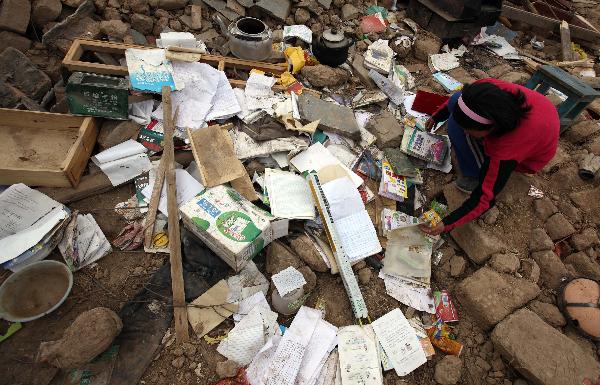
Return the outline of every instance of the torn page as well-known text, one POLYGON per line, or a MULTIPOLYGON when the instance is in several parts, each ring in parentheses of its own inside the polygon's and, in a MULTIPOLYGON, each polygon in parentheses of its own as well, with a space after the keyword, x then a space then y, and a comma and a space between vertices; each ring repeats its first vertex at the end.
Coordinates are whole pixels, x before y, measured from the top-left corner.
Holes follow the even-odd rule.
POLYGON ((231 303, 241 301, 252 296, 260 291, 265 295, 267 294, 269 287, 269 282, 263 274, 259 271, 254 262, 249 260, 238 274, 227 279, 227 283, 229 287, 229 293, 227 297, 227 302, 231 303))
POLYGON ((337 332, 338 328, 332 325, 326 321, 321 319, 318 323, 308 344, 302 362, 296 381, 296 385, 309 385, 315 383, 328 357, 337 344, 337 332))
POLYGON ((356 187, 360 186, 364 182, 363 179, 344 165, 324 147, 321 143, 317 142, 304 151, 300 153, 291 159, 290 162, 300 173, 307 172, 316 171, 321 179, 320 171, 322 171, 326 168, 332 166, 340 166, 351 180, 352 180, 356 187))
POLYGON ((259 306, 255 306, 227 335, 217 348, 217 352, 243 366, 248 365, 269 339, 278 331, 277 314, 269 309, 259 306))
POLYGON ((348 177, 342 177, 326 183, 322 185, 323 192, 329 204, 330 212, 334 221, 351 215, 366 209, 359 192, 348 177))
POLYGON ((274 112, 273 105, 279 101, 280 101, 280 97, 276 97, 272 89, 276 82, 276 78, 252 72, 246 82, 246 86, 244 90, 246 104, 246 108, 250 111, 261 109, 266 110, 271 116, 274 112))
POLYGON ((193 301, 187 308, 188 316, 188 320, 192 328, 199 338, 208 333, 239 309, 237 304, 227 303, 227 297, 229 293, 229 289, 226 280, 221 280, 216 284, 193 301))
POLYGON ((423 364, 427 361, 426 356, 417 337, 415 332, 403 314, 400 309, 396 308, 373 322, 372 325, 378 340, 381 344, 389 358, 398 376, 405 376, 423 364))
POLYGON ((266 378, 265 385, 295 385, 296 379, 309 342, 318 323, 321 319, 322 313, 318 310, 302 306, 299 310, 287 331, 284 335, 275 353, 270 365, 266 378))
POLYGON ((270 309, 270 306, 266 299, 265 295, 261 290, 253 295, 244 299, 239 302, 239 307, 237 311, 233 314, 233 318, 235 322, 239 322, 244 317, 256 306, 260 306, 265 308, 270 309))
POLYGON ((289 38, 297 38, 311 45, 312 41, 312 32, 310 28, 305 25, 290 25, 288 26, 284 26, 283 33, 283 41, 285 42, 289 38))
POLYGON ((434 299, 430 288, 421 283, 407 278, 390 275, 380 272, 379 277, 383 279, 384 281, 387 294, 400 302, 417 310, 433 314, 435 313, 434 299))
POLYGON ((223 119, 227 119, 239 114, 242 110, 227 77, 223 71, 218 71, 219 75, 219 80, 214 100, 214 104, 206 117, 206 121, 218 120, 223 119))
MULTIPOLYGON (((185 84, 185 88, 180 91, 172 92, 172 115, 178 108, 178 115, 175 124, 178 127, 197 129, 203 127, 206 123, 208 113, 213 107, 215 97, 221 76, 219 71, 207 64, 203 63, 197 63, 177 62, 173 64, 174 74, 177 84, 185 84)), ((163 103, 154 111, 152 116, 156 119, 163 120, 163 103)))
POLYGON ((338 344, 339 362, 341 381, 342 385, 383 385, 383 380, 376 342, 375 335, 367 329, 357 325, 343 327, 338 330, 338 344))
POLYGON ((275 216, 280 218, 299 219, 315 219, 315 213, 314 205, 308 182, 302 176, 289 172, 271 169, 265 169, 265 182, 271 209, 271 213, 275 216))
POLYGON ((238 159, 243 160, 259 157, 265 157, 275 153, 279 153, 283 152, 287 153, 294 151, 301 150, 308 147, 309 141, 307 138, 293 137, 281 138, 259 142, 254 140, 246 133, 236 130, 231 130, 230 134, 232 138, 236 155, 238 159))
POLYGON ((112 251, 112 248, 109 242, 91 214, 79 214, 72 218, 70 223, 66 227, 63 238, 58 245, 58 247, 66 263, 72 271, 76 271, 95 262, 112 251))
POLYGON ((290 293, 306 284, 306 281, 302 273, 293 267, 291 266, 274 275, 273 274, 271 278, 280 296, 282 297, 290 293))
MULTIPOLYGON (((182 169, 177 169, 175 170, 177 201, 177 205, 180 206, 191 199, 204 190, 204 186, 186 171, 182 169)), ((167 183, 164 181, 160 197, 158 208, 160 212, 167 216, 168 216, 167 193, 167 183)), ((146 198, 151 199, 154 186, 154 180, 142 190, 142 193, 146 198)))
POLYGON ((339 358, 338 354, 337 349, 334 349, 325 362, 320 373, 315 382, 314 385, 334 385, 338 367, 339 365, 339 358))
POLYGON ((125 50, 125 54, 131 86, 134 90, 161 93, 163 86, 169 86, 173 92, 176 89, 173 74, 173 68, 170 62, 166 58, 164 49, 138 49, 130 48, 125 50))
POLYGON ((376 231, 368 213, 365 209, 333 222, 342 247, 350 262, 355 262, 377 253, 381 252, 382 248, 377 235, 376 231))
POLYGON ((246 370, 246 377, 251 385, 265 385, 266 379, 270 364, 276 352, 282 337, 279 333, 277 333, 270 338, 255 356, 246 370))
POLYGON ((98 166, 104 172, 111 182, 113 186, 118 186, 138 176, 144 172, 149 171, 152 167, 151 163, 146 153, 147 149, 140 143, 134 140, 130 139, 126 141, 103 151, 91 158, 92 162, 98 166))

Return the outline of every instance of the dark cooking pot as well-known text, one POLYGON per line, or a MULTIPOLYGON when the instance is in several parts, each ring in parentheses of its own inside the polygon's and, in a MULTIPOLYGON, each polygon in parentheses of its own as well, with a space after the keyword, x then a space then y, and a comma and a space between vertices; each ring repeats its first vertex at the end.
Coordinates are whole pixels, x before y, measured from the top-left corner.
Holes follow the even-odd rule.
POLYGON ((342 64, 347 60, 349 48, 354 44, 354 40, 345 36, 343 32, 335 29, 328 29, 315 41, 313 42, 312 47, 313 53, 320 63, 334 67, 336 67, 342 64))

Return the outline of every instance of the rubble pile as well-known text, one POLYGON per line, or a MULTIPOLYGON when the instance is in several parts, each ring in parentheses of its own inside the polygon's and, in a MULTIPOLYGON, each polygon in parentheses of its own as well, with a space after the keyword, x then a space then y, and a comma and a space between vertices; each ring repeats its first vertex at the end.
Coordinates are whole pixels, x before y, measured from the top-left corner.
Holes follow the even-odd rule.
MULTIPOLYGON (((133 383, 246 384, 259 385, 328 384, 553 385, 589 383, 600 380, 600 342, 567 314, 564 291, 567 284, 578 278, 600 282, 600 99, 591 98, 564 113, 573 97, 561 82, 540 85, 561 116, 561 134, 555 156, 538 174, 514 173, 483 215, 442 234, 431 233, 445 216, 471 203, 458 182, 463 175, 448 125, 431 119, 463 86, 489 78, 529 87, 546 66, 558 68, 592 94, 600 87, 600 45, 581 36, 579 24, 557 22, 555 32, 535 24, 544 12, 535 5, 531 24, 505 13, 479 32, 455 38, 440 37, 419 24, 412 7, 421 1, 243 0, 1 0, 0 9, 0 113, 5 119, 0 135, 8 145, 0 170, 1 237, 0 282, 45 258, 61 260, 74 274, 63 304, 30 320, 2 313, 2 303, 11 285, 0 285, 0 344, 19 359, 0 360, 0 369, 13 384, 58 380, 85 382, 88 374, 104 384, 133 383), (41 366, 39 373, 22 370, 21 361, 41 366)), ((598 25, 600 15, 589 1, 573 2, 569 9, 580 13, 579 22, 598 25)), ((523 2, 506 2, 512 7, 533 11, 523 2)))

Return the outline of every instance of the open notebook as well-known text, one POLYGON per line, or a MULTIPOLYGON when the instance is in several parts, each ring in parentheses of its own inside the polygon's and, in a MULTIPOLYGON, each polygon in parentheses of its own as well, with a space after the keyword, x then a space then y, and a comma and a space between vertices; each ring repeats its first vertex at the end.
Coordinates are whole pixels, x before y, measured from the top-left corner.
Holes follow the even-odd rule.
POLYGON ((347 177, 332 180, 322 185, 323 192, 330 206, 330 210, 338 239, 350 262, 355 262, 382 251, 375 228, 372 221, 365 208, 359 192, 351 180, 347 177))

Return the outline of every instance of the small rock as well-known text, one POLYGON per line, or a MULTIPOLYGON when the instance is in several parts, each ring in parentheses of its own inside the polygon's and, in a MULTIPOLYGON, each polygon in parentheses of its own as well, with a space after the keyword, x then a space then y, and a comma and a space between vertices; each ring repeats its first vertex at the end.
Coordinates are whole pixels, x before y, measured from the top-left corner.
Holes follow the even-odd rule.
POLYGON ((345 70, 341 68, 335 68, 325 65, 320 64, 313 66, 305 66, 301 71, 302 75, 310 82, 310 84, 316 87, 335 87, 341 85, 349 80, 349 73, 345 70))
POLYGON ((100 22, 100 28, 101 32, 109 36, 112 36, 121 39, 126 35, 129 29, 128 25, 120 20, 109 20, 100 22))
POLYGON ((290 249, 280 241, 273 241, 267 248, 267 253, 265 269, 268 274, 275 274, 291 266, 295 268, 299 269, 303 264, 299 257, 290 249))
POLYGON ((432 35, 423 34, 419 34, 414 44, 415 59, 416 58, 420 60, 427 61, 430 55, 437 54, 440 50, 442 43, 440 39, 432 35))
POLYGON ((6 48, 11 47, 18 50, 22 52, 26 52, 31 47, 32 43, 29 39, 16 33, 8 31, 0 31, 0 52, 4 51, 6 48))
POLYGON ((501 273, 506 273, 513 274, 517 271, 520 266, 520 260, 516 255, 511 253, 505 254, 496 254, 492 255, 489 261, 491 267, 495 270, 501 273))
POLYGON ((566 325, 566 321, 564 317, 560 311, 557 307, 551 304, 538 301, 532 301, 528 306, 528 308, 538 315, 542 319, 549 324, 554 327, 561 327, 566 325))
POLYGON ((195 372, 196 376, 200 377, 204 376, 202 374, 202 364, 203 363, 199 362, 194 370, 194 374, 195 372))
POLYGON ((169 23, 170 28, 177 32, 181 32, 182 30, 182 26, 181 21, 173 19, 175 20, 170 20, 169 23))
POLYGON ((126 0, 124 4, 124 6, 130 10, 135 13, 146 15, 149 13, 149 4, 148 0, 126 0))
POLYGON ((315 247, 313 243, 307 235, 303 234, 295 238, 290 241, 290 246, 293 251, 297 253, 301 260, 309 266, 312 270, 319 272, 325 272, 329 270, 329 268, 315 247))
POLYGON ((572 254, 565 258, 564 263, 572 265, 578 274, 579 276, 590 279, 595 280, 600 280, 600 265, 597 263, 591 260, 589 256, 584 251, 580 251, 580 252, 572 254))
POLYGON ((217 362, 216 367, 216 372, 219 378, 224 378, 231 377, 235 376, 238 370, 239 366, 235 361, 231 360, 226 360, 228 361, 217 362))
POLYGON ((541 271, 541 277, 546 287, 556 289, 562 284, 563 278, 571 276, 570 275, 565 266, 558 256, 552 250, 544 250, 546 251, 532 252, 531 257, 535 260, 541 271))
POLYGON ((360 12, 355 6, 349 3, 347 3, 342 6, 341 12, 341 16, 343 20, 348 20, 353 19, 359 16, 360 12))
POLYGON ((359 270, 358 274, 359 282, 363 285, 367 285, 370 281, 373 275, 371 269, 367 267, 364 268, 360 270, 359 270))
POLYGON ((584 229, 579 233, 575 234, 571 237, 570 242, 573 247, 576 251, 581 251, 586 249, 599 243, 600 242, 597 231, 593 228, 589 227, 584 229))
POLYGON ((310 19, 310 15, 309 11, 303 8, 298 8, 295 13, 294 17, 296 24, 304 24, 310 19))
POLYGON ((386 109, 379 114, 374 116, 367 122, 366 127, 377 139, 376 142, 377 147, 381 149, 389 147, 399 147, 401 143, 404 132, 404 128, 402 124, 400 124, 394 115, 386 109))
POLYGON ((24 34, 26 31, 29 23, 31 10, 31 5, 30 0, 3 0, 0 4, 0 29, 24 34))
POLYGON ((185 357, 183 356, 179 357, 178 357, 173 360, 172 360, 171 364, 174 368, 179 369, 180 369, 184 366, 185 362, 185 357))
POLYGON ((534 210, 537 216, 542 220, 546 220, 552 215, 559 211, 549 198, 545 197, 543 198, 534 200, 534 210))
POLYGON ((494 206, 488 210, 484 215, 483 219, 486 224, 491 225, 495 224, 497 220, 500 213, 498 207, 494 206))
POLYGON ((138 31, 144 35, 148 35, 152 33, 154 22, 153 18, 149 16, 144 15, 135 13, 130 18, 131 25, 133 29, 138 31))
POLYGON ((62 9, 62 4, 60 0, 36 0, 33 4, 32 12, 31 16, 32 20, 36 25, 44 27, 48 23, 56 20, 60 16, 62 9))
POLYGON ((197 348, 193 344, 189 343, 183 343, 181 346, 183 350, 184 355, 189 358, 194 358, 192 357, 196 354, 197 348))
POLYGON ((496 357, 491 363, 492 367, 493 370, 497 372, 505 369, 505 367, 504 363, 500 357, 496 357))
POLYGON ((535 260, 531 259, 525 259, 521 261, 520 273, 522 277, 527 279, 535 283, 537 283, 539 279, 541 274, 540 269, 535 260))
POLYGON ((456 277, 462 275, 464 272, 466 268, 467 263, 465 259, 461 256, 455 255, 450 258, 450 274, 452 277, 456 277))
POLYGON ((352 265, 352 267, 355 272, 357 272, 362 269, 366 267, 367 266, 365 261, 363 260, 362 260, 352 265))
POLYGON ((537 228, 532 231, 530 238, 529 247, 531 252, 546 250, 553 250, 554 244, 546 232, 541 228, 537 228))
POLYGON ((460 379, 462 370, 462 363, 461 359, 455 356, 451 355, 445 355, 437 364, 435 368, 434 379, 438 384, 443 385, 452 385, 457 384, 460 379))
POLYGON ((557 213, 548 218, 544 226, 548 234, 553 241, 556 241, 568 237, 574 233, 575 233, 575 229, 571 223, 566 219, 564 215, 560 213, 557 213))

